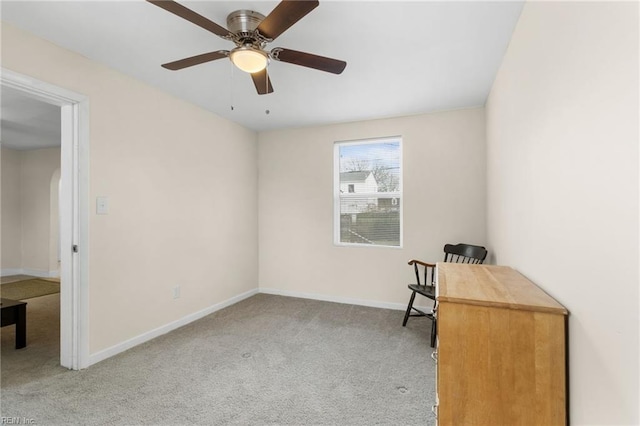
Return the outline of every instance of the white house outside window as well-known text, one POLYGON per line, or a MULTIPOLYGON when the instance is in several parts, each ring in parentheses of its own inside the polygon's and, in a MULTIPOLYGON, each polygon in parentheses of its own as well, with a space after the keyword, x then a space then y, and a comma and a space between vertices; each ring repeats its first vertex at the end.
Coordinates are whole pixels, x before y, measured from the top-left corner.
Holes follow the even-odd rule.
POLYGON ((339 245, 368 245, 402 247, 402 194, 401 137, 357 141, 338 142, 334 145, 334 242, 339 245))

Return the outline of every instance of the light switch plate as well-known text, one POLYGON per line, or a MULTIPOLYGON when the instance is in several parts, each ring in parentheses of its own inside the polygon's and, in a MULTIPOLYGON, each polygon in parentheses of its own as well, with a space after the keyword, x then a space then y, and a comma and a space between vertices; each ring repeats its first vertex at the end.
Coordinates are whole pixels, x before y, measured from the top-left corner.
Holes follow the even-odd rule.
POLYGON ((104 215, 108 214, 108 197, 104 196, 100 196, 96 198, 96 214, 104 215))

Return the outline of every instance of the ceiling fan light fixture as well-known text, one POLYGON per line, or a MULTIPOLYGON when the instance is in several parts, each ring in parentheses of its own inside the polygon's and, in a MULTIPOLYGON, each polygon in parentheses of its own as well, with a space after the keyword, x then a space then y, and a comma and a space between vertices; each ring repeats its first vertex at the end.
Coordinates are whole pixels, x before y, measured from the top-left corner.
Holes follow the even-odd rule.
POLYGON ((251 73, 255 73, 264 70, 268 64, 268 55, 263 51, 250 46, 243 46, 233 49, 230 53, 230 58, 234 65, 244 72, 251 73))
POLYGON ((273 93, 273 87, 266 69, 271 60, 336 74, 341 74, 347 64, 343 61, 299 51, 277 47, 267 51, 266 46, 299 21, 319 5, 319 0, 281 0, 266 17, 255 11, 244 9, 233 11, 227 17, 227 29, 173 0, 147 0, 148 2, 200 27, 234 44, 233 50, 219 50, 201 54, 163 64, 163 68, 174 71, 228 57, 234 65, 241 70, 250 73, 258 95, 273 93))

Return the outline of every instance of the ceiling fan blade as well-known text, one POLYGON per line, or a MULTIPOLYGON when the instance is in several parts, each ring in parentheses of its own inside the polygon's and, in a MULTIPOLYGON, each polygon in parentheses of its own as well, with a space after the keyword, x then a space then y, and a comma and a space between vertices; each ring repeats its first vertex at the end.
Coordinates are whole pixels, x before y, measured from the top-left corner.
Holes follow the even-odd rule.
POLYGON ((225 50, 217 51, 198 55, 180 60, 164 64, 161 66, 170 70, 178 70, 204 63, 223 58, 228 56, 229 52, 225 50))
POLYGON ((223 38, 229 35, 230 33, 227 29, 215 23, 193 11, 171 0, 146 0, 149 2, 182 18, 195 24, 223 38))
POLYGON ((343 61, 325 57, 288 49, 280 48, 274 48, 271 52, 271 57, 276 60, 283 62, 290 63, 319 70, 336 74, 341 74, 346 67, 347 63, 343 61))
POLYGON ((280 35, 298 21, 319 5, 318 0, 282 0, 272 11, 257 27, 258 32, 265 37, 273 40, 280 35))
POLYGON ((251 76, 258 94, 262 95, 271 93, 273 92, 273 88, 269 77, 266 68, 264 70, 251 74, 251 76))

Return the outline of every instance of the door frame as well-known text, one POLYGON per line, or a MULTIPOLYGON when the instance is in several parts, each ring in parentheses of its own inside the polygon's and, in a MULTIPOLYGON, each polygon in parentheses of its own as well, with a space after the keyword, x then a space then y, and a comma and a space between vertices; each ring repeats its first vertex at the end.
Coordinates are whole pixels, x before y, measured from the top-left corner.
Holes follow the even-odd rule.
POLYGON ((20 91, 30 98, 61 107, 61 187, 59 203, 60 213, 60 230, 61 254, 60 277, 61 281, 60 304, 60 364, 64 367, 76 370, 88 367, 89 363, 88 319, 88 269, 89 169, 89 100, 87 96, 38 80, 32 77, 2 68, 0 74, 0 84, 20 91))

